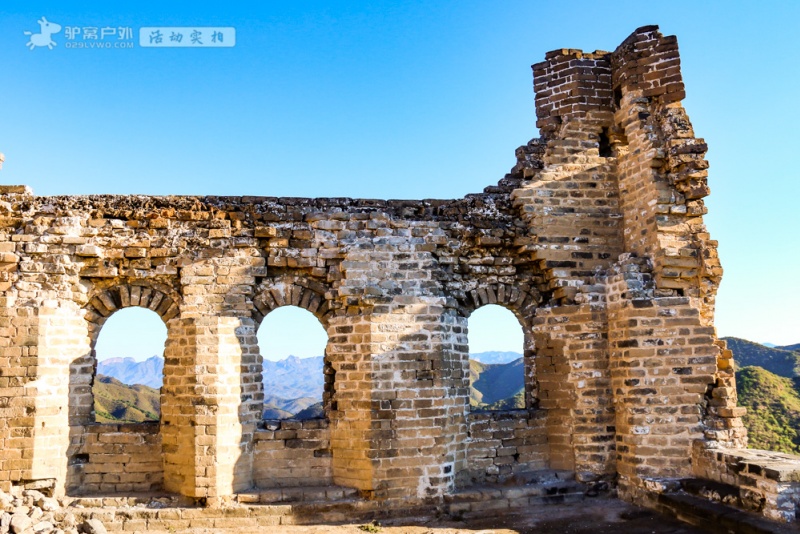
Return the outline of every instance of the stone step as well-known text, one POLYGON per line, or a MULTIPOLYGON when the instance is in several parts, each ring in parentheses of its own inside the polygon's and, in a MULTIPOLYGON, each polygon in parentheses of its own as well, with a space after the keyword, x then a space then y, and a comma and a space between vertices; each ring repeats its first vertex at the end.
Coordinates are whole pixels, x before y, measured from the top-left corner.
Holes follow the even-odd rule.
MULTIPOLYGON (((770 496, 758 491, 752 491, 752 488, 741 488, 734 485, 700 478, 689 478, 680 480, 680 488, 683 492, 703 499, 720 503, 748 512, 755 513, 776 521, 783 521, 794 522, 800 519, 794 491, 777 495, 776 500, 771 502, 770 496)), ((752 486, 764 488, 756 483, 752 486)))
POLYGON ((682 491, 659 494, 657 498, 657 511, 715 534, 727 534, 731 533, 742 534, 797 534, 798 530, 788 525, 768 520, 760 516, 750 513, 682 491))
POLYGON ((584 500, 590 487, 579 483, 561 473, 539 473, 524 485, 516 486, 483 485, 466 488, 439 500, 414 502, 412 507, 361 498, 357 489, 335 486, 313 486, 257 489, 235 495, 230 506, 219 509, 203 508, 196 500, 170 495, 144 494, 111 497, 94 495, 73 498, 69 506, 76 513, 86 517, 94 517, 120 524, 173 525, 183 527, 188 524, 221 526, 230 524, 229 518, 235 517, 243 522, 247 517, 261 524, 308 524, 314 521, 340 522, 356 520, 385 519, 397 515, 401 509, 416 515, 438 515, 442 512, 455 518, 477 517, 489 511, 519 510, 534 506, 574 503, 584 500))
POLYGON ((356 489, 332 485, 327 486, 311 486, 257 489, 235 495, 233 500, 242 504, 265 504, 288 503, 312 503, 339 502, 357 499, 359 495, 356 489))
POLYGON ((191 507, 197 504, 195 499, 174 494, 160 493, 131 493, 124 495, 113 495, 91 494, 68 497, 64 499, 66 505, 76 508, 128 507, 159 509, 166 508, 191 507))
POLYGON ((739 508, 746 508, 741 501, 740 493, 740 489, 734 485, 698 478, 680 479, 680 489, 686 493, 692 495, 708 500, 719 502, 739 508))
POLYGON ((573 503, 582 501, 589 495, 598 495, 592 487, 577 482, 573 479, 560 479, 556 477, 548 477, 539 482, 533 482, 520 486, 504 486, 492 485, 474 486, 460 490, 444 498, 448 513, 455 517, 467 517, 491 510, 508 510, 540 505, 573 503))

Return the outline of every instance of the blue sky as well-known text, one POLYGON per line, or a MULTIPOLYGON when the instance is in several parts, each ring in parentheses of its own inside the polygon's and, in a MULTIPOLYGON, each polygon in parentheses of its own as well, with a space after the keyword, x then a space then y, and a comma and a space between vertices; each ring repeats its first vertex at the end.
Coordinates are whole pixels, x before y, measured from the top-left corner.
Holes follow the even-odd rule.
POLYGON ((796 201, 800 189, 792 159, 800 110, 795 101, 800 78, 792 57, 798 48, 799 3, 670 2, 667 10, 662 4, 581 2, 263 2, 256 7, 219 3, 138 3, 137 7, 95 2, 9 2, 0 6, 0 59, 2 63, 0 149, 7 156, 0 182, 28 184, 40 195, 106 193, 368 197, 373 198, 457 198, 497 182, 514 164, 514 149, 537 135, 530 66, 554 48, 613 49, 639 25, 659 24, 663 33, 678 35, 687 94, 685 104, 697 134, 709 142, 711 196, 706 222, 719 247, 725 274, 717 302, 718 333, 781 344, 800 342, 798 319, 800 290, 794 280, 800 258, 795 232, 800 226, 796 201), (138 28, 146 26, 222 26, 236 28, 236 46, 227 48, 159 49, 139 47, 138 28), (64 27, 132 28, 134 48, 70 49, 65 29, 53 36, 56 47, 27 49, 25 31, 37 31, 41 16, 64 27))

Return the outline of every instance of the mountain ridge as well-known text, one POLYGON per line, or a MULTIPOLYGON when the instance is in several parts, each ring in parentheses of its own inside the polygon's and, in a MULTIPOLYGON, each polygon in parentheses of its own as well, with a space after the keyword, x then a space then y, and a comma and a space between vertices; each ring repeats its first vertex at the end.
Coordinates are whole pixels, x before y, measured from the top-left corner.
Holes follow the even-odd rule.
POLYGON ((107 358, 98 362, 97 367, 97 375, 109 376, 116 379, 125 384, 141 384, 156 389, 160 388, 163 383, 163 373, 164 361, 162 356, 154 355, 142 361, 137 361, 130 357, 117 357, 107 358))
MULTIPOLYGON (((738 389, 739 405, 749 409, 743 419, 750 436, 750 447, 800 454, 800 344, 772 347, 735 337, 722 338, 733 353, 738 389)), ((136 422, 159 419, 160 391, 148 385, 126 385, 124 378, 144 379, 154 384, 157 375, 159 386, 163 372, 163 359, 155 356, 141 362, 128 358, 111 358, 99 363, 94 389, 96 420, 100 422, 136 422), (103 375, 109 369, 116 371, 118 376, 103 375)), ((304 419, 324 416, 321 401, 324 381, 323 370, 323 357, 301 358, 291 356, 279 361, 264 360, 264 383, 265 399, 263 419, 304 419)), ((475 411, 524 409, 524 361, 521 354, 505 351, 488 351, 470 356, 470 406, 475 411), (514 356, 510 362, 495 363, 514 356), (481 356, 490 362, 481 362, 481 356)))
POLYGON ((800 354, 780 348, 771 348, 755 342, 735 337, 724 337, 720 339, 725 341, 728 348, 733 352, 735 368, 739 369, 749 366, 758 366, 780 376, 789 378, 800 375, 800 354))
POLYGON ((469 358, 485 364, 504 364, 509 363, 523 356, 521 353, 510 351, 486 351, 478 353, 470 353, 469 358))

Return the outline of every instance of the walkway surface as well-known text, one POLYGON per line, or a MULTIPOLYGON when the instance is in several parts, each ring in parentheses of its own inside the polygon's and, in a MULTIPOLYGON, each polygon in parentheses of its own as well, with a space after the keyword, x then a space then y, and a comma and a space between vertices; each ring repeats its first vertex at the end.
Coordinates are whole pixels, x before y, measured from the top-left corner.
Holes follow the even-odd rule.
MULTIPOLYGON (((563 505, 554 505, 532 508, 529 512, 517 511, 512 514, 497 514, 487 513, 486 517, 456 521, 449 519, 411 518, 389 520, 378 524, 358 523, 341 525, 287 526, 266 527, 250 530, 245 527, 236 529, 237 534, 259 533, 264 534, 361 534, 368 532, 383 534, 543 534, 704 534, 708 531, 658 515, 651 511, 633 506, 616 499, 597 498, 579 504, 563 505)), ((204 529, 191 530, 190 534, 211 534, 212 530, 204 529)))

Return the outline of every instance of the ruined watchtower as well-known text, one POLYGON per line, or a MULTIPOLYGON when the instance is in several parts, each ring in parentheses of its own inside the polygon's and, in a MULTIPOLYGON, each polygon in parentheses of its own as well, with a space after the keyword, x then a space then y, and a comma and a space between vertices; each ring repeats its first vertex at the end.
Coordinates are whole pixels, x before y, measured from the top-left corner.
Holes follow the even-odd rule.
POLYGON ((638 500, 663 481, 685 477, 714 463, 708 451, 744 448, 747 438, 739 417, 730 354, 714 336, 714 300, 722 270, 704 223, 707 167, 705 141, 696 138, 681 102, 685 95, 676 40, 649 26, 638 29, 613 52, 553 51, 533 67, 539 137, 516 150, 517 164, 497 185, 457 200, 306 199, 250 197, 36 196, 25 186, 0 187, 0 486, 49 485, 57 493, 123 494, 136 491, 166 491, 212 502, 275 487, 333 486, 356 489, 364 499, 390 504, 430 503, 475 484, 521 480, 532 473, 567 472, 579 482, 616 481, 624 497, 638 500), (105 319, 128 306, 146 307, 158 313, 168 328, 160 424, 101 426, 93 422, 91 388, 96 366, 93 347, 105 319), (310 310, 327 329, 325 418, 268 428, 261 425, 262 367, 254 332, 265 315, 287 303, 310 310), (505 306, 519 318, 525 335, 525 410, 485 414, 470 413, 467 317, 489 303, 505 306))

